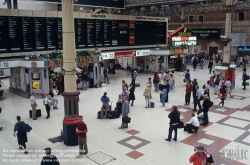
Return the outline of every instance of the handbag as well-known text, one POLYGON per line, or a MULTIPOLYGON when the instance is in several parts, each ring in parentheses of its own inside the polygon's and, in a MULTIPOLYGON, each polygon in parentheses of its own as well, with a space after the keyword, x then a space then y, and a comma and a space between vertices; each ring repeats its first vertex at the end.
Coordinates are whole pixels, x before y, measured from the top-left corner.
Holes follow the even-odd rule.
POLYGON ((214 161, 212 156, 211 153, 209 157, 207 157, 207 163, 214 163, 214 161))
POLYGON ((130 123, 131 119, 130 117, 124 116, 122 119, 122 123, 130 123))
POLYGON ((147 92, 145 92, 144 91, 143 96, 149 96, 151 95, 147 92))
POLYGON ((180 129, 184 128, 184 123, 181 121, 180 121, 177 126, 178 126, 178 129, 180 129))

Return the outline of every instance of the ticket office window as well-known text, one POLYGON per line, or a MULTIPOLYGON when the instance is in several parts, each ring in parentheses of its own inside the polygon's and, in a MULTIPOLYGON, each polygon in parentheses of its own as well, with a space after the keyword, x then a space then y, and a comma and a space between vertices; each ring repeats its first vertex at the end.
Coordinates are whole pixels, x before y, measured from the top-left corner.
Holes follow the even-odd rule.
POLYGON ((15 68, 14 72, 15 86, 17 89, 22 89, 22 87, 21 84, 22 86, 21 79, 21 69, 19 68, 15 68))

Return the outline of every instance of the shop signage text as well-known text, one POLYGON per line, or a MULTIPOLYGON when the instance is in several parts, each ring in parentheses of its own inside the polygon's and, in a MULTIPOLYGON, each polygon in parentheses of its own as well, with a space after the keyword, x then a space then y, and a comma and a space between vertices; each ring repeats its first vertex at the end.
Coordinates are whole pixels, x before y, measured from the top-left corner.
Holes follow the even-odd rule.
POLYGON ((220 38, 220 29, 192 29, 192 32, 197 35, 198 38, 220 38))
POLYGON ((171 51, 171 54, 183 54, 184 52, 184 50, 175 50, 171 51))
POLYGON ((166 21, 166 19, 161 17, 154 17, 140 16, 136 16, 135 19, 138 20, 153 20, 162 21, 166 21))
POLYGON ((136 56, 146 56, 150 55, 150 50, 149 49, 147 50, 137 50, 136 52, 136 56))
POLYGON ((104 18, 107 17, 103 14, 91 14, 91 17, 98 18, 104 18))
POLYGON ((238 46, 237 49, 237 51, 250 51, 250 46, 238 46))
POLYGON ((106 53, 101 53, 103 59, 114 59, 114 52, 104 52, 106 53))
POLYGON ((115 52, 115 58, 129 57, 135 57, 136 56, 136 52, 134 51, 128 51, 124 52, 115 52))

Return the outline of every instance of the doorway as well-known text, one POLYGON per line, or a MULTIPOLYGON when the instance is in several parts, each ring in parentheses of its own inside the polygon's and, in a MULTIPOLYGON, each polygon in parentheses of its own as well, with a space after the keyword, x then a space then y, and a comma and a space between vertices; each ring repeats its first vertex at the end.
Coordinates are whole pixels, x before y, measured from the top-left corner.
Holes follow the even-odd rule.
POLYGON ((209 47, 209 56, 212 56, 213 54, 218 52, 218 47, 209 47))

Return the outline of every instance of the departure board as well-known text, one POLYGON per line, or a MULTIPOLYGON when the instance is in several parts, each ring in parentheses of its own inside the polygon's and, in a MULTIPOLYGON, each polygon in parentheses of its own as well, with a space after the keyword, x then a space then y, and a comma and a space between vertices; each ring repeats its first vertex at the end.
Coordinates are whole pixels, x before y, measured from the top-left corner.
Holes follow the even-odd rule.
POLYGON ((46 26, 46 19, 44 18, 36 17, 34 18, 34 22, 35 38, 35 46, 36 50, 45 50, 47 48, 46 43, 47 43, 46 26))
POLYGON ((0 52, 6 52, 8 47, 8 43, 7 40, 8 42, 7 27, 7 17, 1 16, 0 17, 0 52))
POLYGON ((86 46, 86 20, 84 19, 75 19, 75 32, 76 48, 78 49, 85 48, 86 46))
POLYGON ((94 20, 87 20, 87 46, 90 47, 94 47, 95 45, 95 33, 94 24, 94 20))
POLYGON ((112 34, 112 26, 111 22, 112 24, 111 20, 104 20, 103 25, 103 31, 104 29, 103 36, 104 37, 103 40, 104 46, 111 46, 111 42, 112 38, 111 40, 112 34))
POLYGON ((111 30, 112 36, 111 35, 112 38, 112 46, 117 46, 118 44, 118 21, 116 20, 112 20, 112 32, 111 30))
POLYGON ((57 35, 58 37, 57 32, 58 29, 57 24, 57 18, 46 18, 46 24, 47 40, 47 49, 53 49, 53 50, 57 48, 57 35))
POLYGON ((60 51, 63 47, 62 39, 63 41, 62 36, 62 19, 61 18, 57 18, 57 30, 58 40, 58 44, 57 49, 60 49, 60 51))
POLYGON ((118 41, 118 45, 121 46, 128 46, 129 44, 129 21, 124 20, 120 20, 119 22, 118 20, 118 29, 119 27, 118 36, 119 34, 118 41))
POLYGON ((155 26, 154 24, 155 32, 155 37, 154 41, 155 39, 155 44, 159 44, 167 42, 166 41, 166 22, 154 22, 155 26))
POLYGON ((8 17, 9 37, 9 43, 10 51, 20 51, 21 49, 22 42, 21 35, 21 18, 19 17, 8 17))
POLYGON ((101 47, 103 46, 103 42, 104 36, 103 37, 104 31, 103 24, 103 20, 95 20, 95 46, 97 47, 101 47))
POLYGON ((33 28, 33 18, 31 17, 22 17, 22 39, 23 43, 22 41, 23 47, 21 48, 25 51, 35 50, 34 49, 34 44, 33 40, 34 36, 33 33, 34 35, 33 28))

